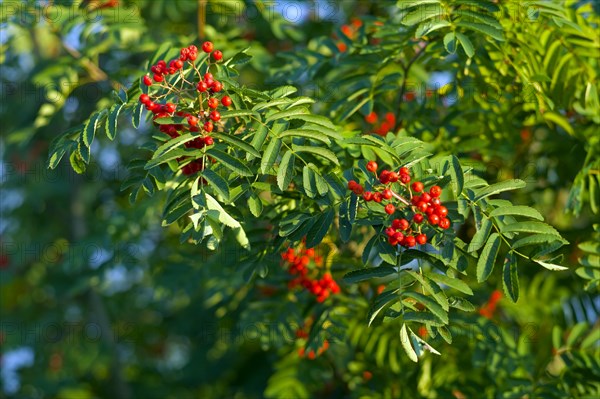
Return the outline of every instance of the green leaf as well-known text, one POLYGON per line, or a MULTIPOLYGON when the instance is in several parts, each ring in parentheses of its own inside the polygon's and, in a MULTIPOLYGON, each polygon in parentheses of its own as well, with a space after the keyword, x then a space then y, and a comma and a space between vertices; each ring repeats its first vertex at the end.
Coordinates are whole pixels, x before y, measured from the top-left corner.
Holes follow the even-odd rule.
POLYGON ((503 206, 493 210, 490 214, 491 217, 496 217, 508 215, 512 215, 528 217, 542 221, 544 220, 543 216, 539 212, 533 208, 526 206, 503 206))
POLYGON ((410 8, 422 5, 429 4, 441 4, 441 0, 398 0, 396 4, 398 8, 399 8, 403 11, 410 9, 410 8))
POLYGON ((313 170, 314 174, 316 187, 318 194, 322 196, 328 193, 329 191, 329 187, 326 180, 323 177, 319 172, 318 168, 313 164, 309 164, 309 167, 313 170))
POLYGON ((457 278, 453 278, 448 276, 444 274, 434 273, 426 273, 426 277, 436 282, 436 283, 445 285, 451 288, 455 289, 468 295, 473 295, 472 289, 464 282, 457 278))
POLYGON ((475 51, 473 45, 471 41, 468 37, 463 34, 459 32, 455 32, 456 36, 458 40, 461 44, 466 54, 469 58, 472 58, 475 53, 475 51))
POLYGON ((235 173, 239 174, 241 176, 254 176, 254 173, 243 163, 239 160, 224 152, 218 150, 214 148, 210 148, 210 149, 206 151, 206 154, 216 159, 223 165, 235 173))
POLYGON ((72 167, 75 172, 79 174, 83 174, 85 172, 86 168, 86 163, 82 160, 80 155, 77 151, 73 151, 70 156, 70 162, 72 167))
POLYGON ((504 41, 503 32, 489 25, 461 20, 457 24, 457 25, 464 28, 472 30, 477 31, 493 38, 499 41, 504 41))
POLYGON ((293 130, 288 130, 278 136, 281 138, 290 137, 299 137, 306 138, 319 141, 328 145, 332 144, 328 137, 318 132, 313 130, 301 129, 291 129, 293 130))
POLYGON ((239 222, 226 212, 216 199, 215 199, 206 192, 206 206, 208 209, 207 215, 209 219, 213 221, 229 227, 233 229, 235 234, 236 239, 241 246, 246 249, 250 249, 250 244, 244 230, 239 222))
POLYGON ((255 193, 251 191, 250 196, 248 199, 248 204, 250 211, 255 217, 259 217, 263 210, 263 205, 261 200, 259 196, 255 193))
POLYGON ((449 311, 449 305, 448 300, 444 292, 438 285, 419 273, 412 271, 406 271, 415 281, 419 282, 424 289, 441 305, 444 310, 449 311))
POLYGON ((107 136, 110 140, 114 140, 116 136, 117 130, 117 123, 119 114, 125 105, 126 104, 114 104, 109 111, 109 115, 106 121, 105 129, 107 136))
POLYGON ((519 295, 519 284, 517 268, 517 262, 515 254, 511 251, 506 258, 503 268, 503 288, 506 295, 509 298, 514 302, 517 302, 519 295))
POLYGON ((466 299, 458 297, 453 297, 449 298, 449 303, 451 307, 467 312, 472 312, 476 309, 474 305, 466 299))
POLYGON ((93 114, 85 125, 83 132, 82 140, 86 147, 90 147, 94 139, 98 125, 99 120, 101 116, 105 113, 98 111, 93 114))
POLYGON ((281 161, 279 167, 277 174, 277 183, 279 188, 283 191, 287 190, 288 187, 293 177, 294 170, 295 156, 292 151, 293 150, 288 150, 283 156, 281 161))
POLYGON ((80 139, 77 145, 77 151, 80 155, 80 159, 87 164, 89 163, 90 159, 90 147, 85 145, 82 141, 83 137, 80 137, 80 139))
POLYGON ((337 165, 339 165, 339 162, 335 154, 331 151, 327 149, 321 147, 311 146, 306 146, 292 145, 292 149, 296 152, 301 152, 310 153, 314 155, 318 155, 328 160, 337 165))
POLYGON ((467 249, 467 252, 474 252, 478 250, 483 247, 487 240, 492 230, 493 224, 487 217, 483 217, 480 228, 477 231, 471 240, 467 249))
POLYGON ((244 49, 236 54, 230 59, 224 64, 231 66, 240 65, 241 65, 245 64, 251 61, 252 58, 253 57, 245 52, 249 49, 244 49))
POLYGON ((408 311, 403 314, 404 321, 409 322, 414 322, 436 326, 443 326, 444 324, 438 317, 433 314, 429 312, 421 311, 417 312, 413 311, 408 311))
POLYGON ((226 180, 218 174, 210 169, 206 169, 202 171, 202 176, 213 188, 213 189, 227 201, 228 201, 230 197, 230 193, 228 185, 226 180))
POLYGON ((403 324, 401 329, 400 332, 400 338, 401 344, 404 350, 408 356, 410 360, 414 362, 418 362, 418 358, 416 353, 412 346, 410 337, 409 337, 406 324, 403 324))
POLYGON ((256 112, 255 112, 251 110, 235 109, 236 110, 228 110, 220 112, 221 118, 221 119, 225 119, 244 116, 257 116, 256 112))
POLYGON ((261 171, 264 175, 274 166, 280 151, 282 144, 282 140, 279 138, 272 138, 265 151, 261 161, 261 171))
POLYGON ((426 36, 435 31, 452 25, 447 20, 441 20, 439 21, 426 21, 420 24, 417 28, 415 33, 415 37, 419 38, 425 36, 426 36))
POLYGON ((214 132, 210 135, 214 138, 228 143, 256 157, 260 157, 261 154, 250 144, 238 138, 231 135, 214 132))
POLYGON ((534 259, 531 259, 535 262, 539 264, 545 268, 552 271, 559 271, 568 270, 568 267, 566 267, 558 265, 543 261, 534 259))
MULTIPOLYGON (((296 119, 304 121, 308 123, 321 126, 328 129, 332 132, 336 131, 335 127, 331 121, 323 116, 306 113, 307 114, 300 114, 292 115, 289 119, 296 119)), ((301 126, 303 129, 308 128, 308 125, 301 126)))
POLYGON ((557 231, 551 226, 545 223, 536 221, 528 221, 526 222, 518 222, 503 226, 501 229, 501 233, 519 233, 523 232, 527 233, 546 234, 553 235, 560 238, 561 237, 558 231, 557 231))
POLYGON ((307 108, 300 106, 299 107, 295 107, 287 110, 281 111, 276 112, 268 116, 265 121, 268 123, 275 120, 287 118, 293 118, 299 115, 311 114, 310 113, 307 108))
MULTIPOLYGON (((263 146, 268 134, 268 130, 267 126, 262 124, 258 124, 258 127, 257 127, 252 139, 251 144, 256 151, 260 151, 263 146)), ((251 156, 248 160, 252 160, 251 156)))
POLYGON ((456 52, 457 46, 456 34, 453 32, 449 32, 444 36, 443 41, 445 48, 448 53, 453 54, 456 52))
POLYGON ((503 192, 522 188, 526 187, 526 183, 519 179, 513 179, 494 184, 486 187, 477 191, 473 202, 477 202, 484 198, 503 192))
POLYGON ((164 163, 174 160, 180 157, 192 156, 195 157, 200 154, 198 150, 193 150, 183 149, 179 148, 168 152, 156 158, 152 158, 144 167, 144 169, 148 170, 153 168, 164 163))
POLYGON ((188 118, 181 117, 161 117, 163 118, 158 118, 153 120, 153 123, 160 125, 182 124, 189 125, 187 119, 188 118))
POLYGON ((132 124, 135 129, 139 128, 144 107, 143 103, 138 103, 134 108, 132 112, 132 124))
POLYGON ((335 214, 334 209, 329 209, 328 211, 317 216, 317 219, 307 234, 306 241, 306 247, 309 248, 315 247, 317 245, 321 242, 327 233, 333 221, 335 214))
POLYGON ((455 198, 458 198, 461 194, 463 190, 464 186, 464 175, 459 159, 454 155, 452 155, 447 157, 448 166, 447 167, 450 173, 452 189, 454 194, 455 198))
POLYGON ((389 266, 377 266, 379 267, 365 268, 361 269, 352 271, 346 274, 343 278, 345 282, 350 283, 356 283, 374 278, 378 278, 385 277, 389 275, 396 274, 397 270, 393 267, 389 266))
POLYGON ((405 291, 400 295, 405 298, 411 298, 420 303, 424 305, 427 309, 431 311, 434 316, 438 318, 440 322, 444 324, 448 324, 449 320, 447 311, 446 311, 434 300, 430 297, 417 292, 411 291, 405 291))
POLYGON ((560 241, 566 244, 567 242, 560 237, 553 234, 534 234, 520 239, 511 244, 511 248, 516 249, 525 246, 532 245, 554 243, 552 242, 560 241))
POLYGON ((556 124, 560 126, 562 128, 569 134, 573 136, 575 132, 573 128, 565 117, 559 114, 552 112, 544 112, 543 117, 547 122, 551 122, 556 124))
POLYGON ((496 258, 498 254, 500 247, 501 242, 500 237, 497 233, 493 233, 489 238, 478 260, 477 267, 477 281, 482 282, 487 280, 493 270, 496 258))
POLYGON ((306 194, 309 198, 315 198, 317 194, 316 186, 315 175, 314 171, 306 164, 303 168, 303 182, 304 190, 306 194))
POLYGON ((431 4, 421 4, 416 8, 412 10, 408 11, 401 21, 402 24, 408 26, 412 26, 420 23, 427 20, 433 19, 437 20, 444 19, 446 15, 444 7, 438 3, 433 3, 431 4))

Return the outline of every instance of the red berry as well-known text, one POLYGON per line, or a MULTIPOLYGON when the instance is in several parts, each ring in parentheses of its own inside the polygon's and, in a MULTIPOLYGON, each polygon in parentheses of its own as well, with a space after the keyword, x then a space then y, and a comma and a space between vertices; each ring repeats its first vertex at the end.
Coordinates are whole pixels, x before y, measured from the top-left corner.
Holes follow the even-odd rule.
POLYGON ((400 173, 400 181, 404 184, 408 184, 411 180, 411 178, 409 174, 400 173))
POLYGON ((364 191, 363 198, 364 200, 368 202, 372 200, 373 200, 373 193, 369 191, 365 192, 364 191))
POLYGON ((355 186, 354 190, 352 191, 357 195, 362 195, 364 191, 364 190, 363 186, 359 184, 360 185, 355 186))
POLYGON ((381 194, 377 192, 373 194, 373 200, 377 203, 381 203, 382 199, 382 198, 381 194))
POLYGON ((429 214, 428 220, 431 225, 437 225, 440 221, 440 220, 439 216, 435 214, 431 214, 430 216, 429 214))
POLYGON ((424 186, 422 182, 418 181, 416 182, 414 182, 411 187, 412 187, 412 190, 416 192, 422 192, 424 188, 424 186))
POLYGON ((432 198, 430 202, 431 202, 432 205, 437 206, 441 205, 441 200, 439 198, 435 197, 433 198, 432 198))
POLYGON ((212 42, 208 41, 205 41, 202 46, 202 50, 206 53, 210 53, 212 52, 214 47, 212 42))
POLYGON ((416 244, 416 240, 414 236, 406 236, 405 239, 405 245, 408 247, 414 247, 416 244))
POLYGON ((174 63, 174 67, 178 69, 181 69, 183 66, 184 65, 182 60, 176 60, 174 63))
POLYGON ((391 199, 393 196, 393 192, 389 189, 385 189, 382 193, 382 197, 387 200, 391 199))
POLYGON ((232 99, 228 96, 224 96, 221 100, 222 105, 226 107, 227 107, 231 106, 232 102, 232 99))
POLYGON ((223 57, 223 55, 221 51, 220 50, 216 50, 212 55, 214 60, 216 61, 220 61, 223 57))
POLYGON ((382 184, 386 184, 389 182, 390 178, 390 173, 392 173, 388 170, 384 170, 380 173, 379 178, 379 179, 382 184))
POLYGON ((203 83, 202 81, 198 83, 196 87, 199 92, 206 92, 208 90, 208 86, 204 81, 203 83))
POLYGON ((218 81, 214 81, 211 87, 211 90, 214 92, 219 92, 221 91, 223 87, 222 83, 218 81))
POLYGON ((221 116, 219 112, 215 110, 211 112, 209 116, 211 120, 215 121, 216 122, 220 120, 221 118, 221 116))
POLYGON ((419 245, 423 245, 427 243, 427 236, 424 234, 419 234, 416 236, 416 240, 419 245))
POLYGON ((150 97, 146 94, 141 94, 139 98, 139 100, 142 104, 146 104, 151 101, 150 97))
POLYGON ((374 124, 377 122, 378 118, 377 114, 374 112, 372 112, 365 116, 365 121, 370 124, 374 124))
POLYGON ((401 219, 399 223, 399 229, 404 231, 408 229, 410 224, 407 219, 401 219))
POLYGON ((423 222, 424 218, 425 217, 421 214, 416 214, 413 216, 413 220, 414 222, 419 224, 423 222))
POLYGON ((143 79, 143 83, 147 86, 153 85, 152 84, 152 80, 149 76, 145 75, 143 79))
POLYGON ((209 98, 207 102, 208 103, 208 107, 215 109, 218 107, 219 103, 219 102, 217 98, 211 97, 213 98, 209 98))
POLYGON ((165 110, 169 113, 174 113, 176 109, 176 108, 175 104, 171 103, 167 103, 165 106, 165 110))
POLYGON ((377 170, 378 166, 376 162, 374 161, 369 161, 366 166, 366 169, 371 172, 375 173, 377 170))
POLYGON ((214 126, 212 122, 211 121, 207 121, 203 126, 203 129, 207 132, 212 132, 214 128, 214 126))
POLYGON ((214 143, 214 141, 212 137, 205 137, 204 140, 204 144, 207 146, 213 145, 214 143))
POLYGON ((187 121, 190 126, 197 126, 198 122, 198 118, 195 116, 191 115, 187 117, 187 121))
POLYGON ((420 211, 422 212, 426 212, 428 208, 429 207, 427 203, 423 201, 420 201, 417 206, 420 211))
POLYGON ((162 75, 156 74, 153 77, 154 81, 158 82, 162 82, 164 79, 162 75))
POLYGON ((428 203, 431 201, 431 196, 427 193, 423 193, 421 196, 421 200, 428 203))
POLYGON ((448 209, 444 206, 440 206, 436 208, 436 214, 442 218, 448 215, 448 209))
POLYGON ((443 229, 448 229, 450 227, 451 223, 449 219, 448 218, 444 218, 439 221, 439 226, 443 229))
POLYGON ((348 189, 353 190, 356 186, 358 183, 354 180, 350 180, 347 185, 348 189))
POLYGON ((145 102, 146 109, 149 111, 153 111, 154 108, 155 110, 156 104, 154 102, 150 101, 149 100, 146 104, 145 102))
POLYGON ((442 191, 441 187, 440 187, 436 185, 430 188, 430 193, 432 197, 438 197, 441 195, 442 191))
POLYGON ((406 167, 402 167, 401 169, 400 167, 399 173, 401 174, 405 174, 410 175, 410 172, 408 168, 406 167))
POLYGON ((396 209, 394 205, 392 204, 387 204, 385 207, 385 212, 390 215, 394 213, 396 209))
POLYGON ((391 172, 389 176, 389 181, 392 183, 394 183, 398 181, 400 177, 399 176, 396 172, 391 172))

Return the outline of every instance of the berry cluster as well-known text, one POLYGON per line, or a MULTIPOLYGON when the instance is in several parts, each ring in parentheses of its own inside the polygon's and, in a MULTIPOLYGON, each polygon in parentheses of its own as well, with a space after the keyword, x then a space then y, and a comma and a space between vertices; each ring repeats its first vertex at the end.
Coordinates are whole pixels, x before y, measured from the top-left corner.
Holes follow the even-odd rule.
POLYGON ((329 343, 327 339, 324 340, 321 347, 318 348, 316 354, 313 349, 309 350, 307 354, 304 347, 309 336, 310 329, 314 321, 314 317, 311 316, 307 318, 303 327, 296 330, 296 334, 297 340, 301 346, 298 350, 298 354, 301 358, 306 356, 308 359, 313 360, 318 356, 325 352, 329 347, 329 343))
POLYGON ((432 228, 448 229, 451 225, 448 215, 448 210, 442 203, 440 199, 442 188, 434 184, 427 193, 422 182, 416 181, 411 184, 411 177, 409 169, 405 167, 400 168, 398 172, 387 170, 383 170, 377 175, 378 166, 375 161, 369 161, 366 165, 366 169, 378 177, 379 184, 374 186, 374 191, 366 191, 362 185, 353 180, 348 181, 348 188, 357 195, 361 196, 365 202, 373 202, 384 205, 384 211, 389 215, 394 215, 397 211, 401 211, 405 217, 393 219, 390 226, 385 229, 389 244, 393 246, 400 245, 408 248, 418 245, 425 245, 428 241, 428 237, 424 230, 427 224, 432 228))
MULTIPOLYGON (((208 135, 215 129, 215 124, 221 120, 221 115, 218 109, 221 105, 226 108, 232 106, 232 100, 227 94, 218 99, 217 95, 223 90, 223 84, 219 81, 208 71, 211 65, 210 56, 215 62, 219 62, 223 56, 221 51, 215 50, 213 44, 208 41, 202 44, 202 51, 208 55, 198 67, 195 62, 198 58, 198 49, 194 44, 180 50, 180 55, 168 62, 162 59, 150 68, 153 76, 145 75, 142 83, 155 91, 150 94, 141 94, 139 100, 149 112, 154 113, 153 118, 160 131, 174 138, 188 132, 198 133, 198 137, 185 143, 186 148, 200 149, 214 144, 214 139, 208 135), (177 123, 161 124, 160 119, 177 117, 177 123), (194 104, 198 98, 199 103, 193 107, 188 104, 194 104), (175 76, 171 83, 167 77, 175 76)), ((202 159, 189 160, 184 157, 177 160, 182 163, 186 163, 181 169, 184 175, 189 175, 203 170, 204 165, 202 159)))
MULTIPOLYGON (((348 24, 342 25, 340 29, 344 36, 351 40, 353 40, 356 38, 358 31, 362 25, 362 21, 358 19, 353 19, 348 26, 348 24)), ((347 52, 347 44, 340 40, 336 42, 337 49, 341 52, 347 52)), ((337 36, 334 32, 333 37, 337 40, 337 36)))
POLYGON ((317 255, 314 248, 306 248, 303 244, 295 249, 290 247, 281 255, 284 262, 287 266, 288 273, 295 276, 287 285, 291 289, 298 287, 302 287, 317 297, 317 302, 323 302, 332 294, 336 294, 340 292, 340 288, 329 272, 325 272, 319 279, 319 273, 318 268, 323 265, 323 260, 321 256, 317 255))
POLYGON ((365 121, 373 126, 373 132, 379 135, 384 136, 389 132, 395 128, 396 122, 396 118, 394 114, 390 112, 386 113, 381 123, 377 126, 375 126, 378 122, 379 118, 376 112, 372 112, 365 116, 365 121))

